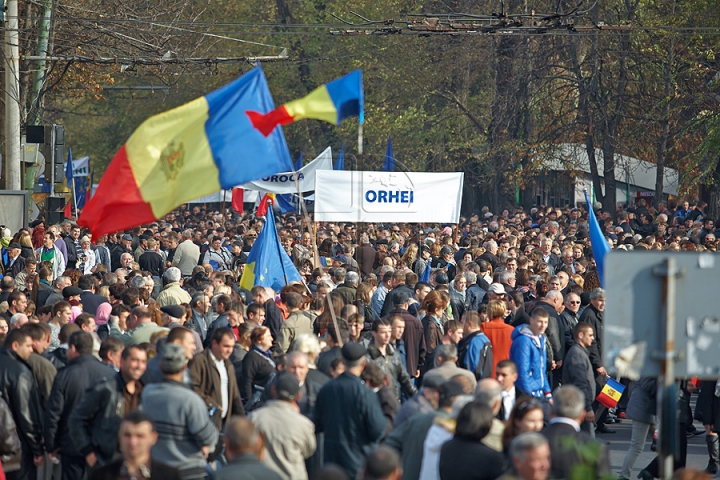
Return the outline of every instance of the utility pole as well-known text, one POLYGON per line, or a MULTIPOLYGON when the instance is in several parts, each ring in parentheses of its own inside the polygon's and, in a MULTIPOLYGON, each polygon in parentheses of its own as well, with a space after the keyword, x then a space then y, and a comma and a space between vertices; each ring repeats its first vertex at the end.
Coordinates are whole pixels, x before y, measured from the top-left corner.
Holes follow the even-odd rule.
POLYGON ((43 59, 37 61, 37 68, 34 75, 31 99, 30 111, 28 115, 27 124, 37 124, 41 119, 41 109, 42 103, 40 97, 45 78, 46 64, 45 58, 49 53, 49 38, 52 14, 53 0, 43 0, 43 6, 44 10, 43 15, 40 19, 39 28, 37 52, 37 56, 43 59))
POLYGON ((21 166, 20 117, 19 54, 18 8, 18 0, 7 0, 5 18, 5 72, 4 76, 5 96, 5 110, 6 178, 5 185, 8 190, 21 190, 21 166))

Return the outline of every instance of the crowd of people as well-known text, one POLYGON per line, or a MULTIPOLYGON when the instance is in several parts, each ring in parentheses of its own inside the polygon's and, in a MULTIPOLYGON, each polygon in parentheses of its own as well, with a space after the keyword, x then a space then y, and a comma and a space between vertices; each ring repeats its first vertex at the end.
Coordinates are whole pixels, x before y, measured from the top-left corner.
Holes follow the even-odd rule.
MULTIPOLYGON (((627 479, 655 423, 656 380, 623 381, 627 388, 616 408, 609 409, 595 399, 610 375, 602 357, 605 300, 589 241, 588 211, 577 208, 519 208, 494 215, 487 207, 456 225, 330 223, 315 225, 306 217, 286 215, 276 221, 281 244, 304 279, 275 290, 258 284, 248 291, 238 286, 250 252, 265 224, 263 217, 183 207, 150 225, 98 238, 70 221, 51 226, 40 220, 14 233, 1 226, 2 262, 0 296, 0 479, 82 480, 87 479, 383 479, 426 480, 578 478, 571 473, 581 467, 585 479, 609 476, 608 451, 595 434, 614 434, 609 425, 627 418, 633 421, 632 444, 618 477, 627 479)), ((611 246, 624 250, 715 251, 717 234, 703 202, 661 205, 656 211, 641 199, 631 208, 597 214, 611 246)), ((717 474, 720 401, 715 382, 702 382, 695 417, 705 425, 709 459, 706 473, 717 474)), ((679 383, 678 415, 684 452, 693 429, 688 400, 697 383, 679 383)), ((657 459, 639 473, 644 480, 660 476, 657 459)), ((685 453, 675 459, 680 478, 703 474, 685 471, 685 453)))

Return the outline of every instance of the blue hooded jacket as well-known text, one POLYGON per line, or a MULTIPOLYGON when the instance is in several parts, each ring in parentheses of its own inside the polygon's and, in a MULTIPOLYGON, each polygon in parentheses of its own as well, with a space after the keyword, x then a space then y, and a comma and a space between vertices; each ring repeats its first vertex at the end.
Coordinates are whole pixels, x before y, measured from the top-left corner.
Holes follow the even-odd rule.
POLYGON ((512 341, 510 352, 510 359, 516 363, 518 372, 518 378, 515 385, 522 390, 538 398, 551 395, 551 389, 547 377, 547 343, 544 334, 537 337, 532 334, 529 325, 524 324, 517 327, 511 335, 512 341))

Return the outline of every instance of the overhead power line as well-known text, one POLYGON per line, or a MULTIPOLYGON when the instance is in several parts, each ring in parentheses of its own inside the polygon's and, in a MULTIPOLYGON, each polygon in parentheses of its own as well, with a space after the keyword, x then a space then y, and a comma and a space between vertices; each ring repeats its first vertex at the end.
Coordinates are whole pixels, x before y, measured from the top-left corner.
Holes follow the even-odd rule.
POLYGON ((79 55, 55 56, 23 56, 22 60, 33 61, 66 62, 104 64, 133 65, 158 65, 181 64, 205 64, 238 63, 277 62, 290 60, 285 50, 280 55, 270 56, 217 57, 185 58, 161 57, 95 57, 79 55))

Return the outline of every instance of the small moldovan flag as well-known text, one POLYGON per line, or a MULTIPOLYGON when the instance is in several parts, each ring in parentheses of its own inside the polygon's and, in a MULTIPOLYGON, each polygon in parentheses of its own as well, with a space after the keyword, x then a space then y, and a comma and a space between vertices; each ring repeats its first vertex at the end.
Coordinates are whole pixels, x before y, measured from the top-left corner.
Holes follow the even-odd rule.
POLYGON ((621 397, 626 387, 612 378, 608 378, 607 382, 595 399, 609 409, 611 408, 615 408, 621 397))

